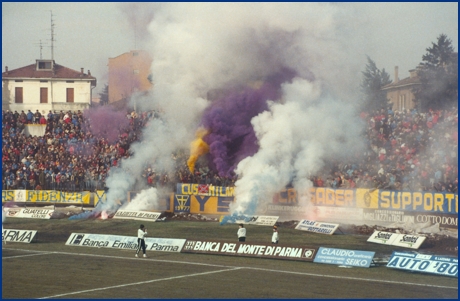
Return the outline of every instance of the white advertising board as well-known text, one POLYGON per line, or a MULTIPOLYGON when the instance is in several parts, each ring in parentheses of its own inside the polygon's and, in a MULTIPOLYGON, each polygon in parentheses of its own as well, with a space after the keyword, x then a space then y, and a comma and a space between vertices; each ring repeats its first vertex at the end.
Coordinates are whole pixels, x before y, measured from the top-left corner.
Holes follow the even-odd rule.
MULTIPOLYGON (((106 248, 110 248, 130 250, 136 250, 138 246, 137 243, 137 237, 112 235, 98 234, 72 233, 66 242, 66 245, 70 246, 74 246, 106 248)), ((145 238, 146 250, 168 252, 180 252, 187 239, 152 238, 145 238)))
MULTIPOLYGON (((226 216, 229 217, 229 219, 225 222, 229 223, 240 224, 250 224, 255 225, 270 226, 274 226, 279 218, 279 216, 263 216, 259 215, 257 216, 241 215, 235 216, 231 215, 233 216, 226 216)), ((221 220, 226 217, 225 216, 221 216, 221 220)))
POLYGON ((118 210, 113 217, 113 218, 120 219, 130 219, 148 221, 154 222, 158 219, 161 214, 161 213, 156 212, 144 211, 138 211, 122 210, 118 210))
POLYGON ((369 238, 367 241, 370 242, 381 244, 391 245, 398 235, 397 233, 386 232, 382 231, 374 231, 374 232, 369 238))
POLYGON ((300 230, 318 233, 331 235, 336 231, 339 226, 339 224, 326 223, 306 220, 301 220, 294 229, 300 230))
POLYGON ((370 242, 389 245, 398 246, 407 248, 418 249, 424 241, 426 237, 418 235, 400 234, 388 232, 380 231, 375 231, 367 241, 370 242))
POLYGON ((5 208, 6 213, 5 215, 6 217, 25 218, 50 219, 53 214, 54 210, 49 209, 37 208, 5 208))
POLYGON ((400 234, 399 234, 393 242, 392 245, 397 246, 408 248, 417 249, 419 248, 426 238, 426 237, 418 235, 400 234))
POLYGON ((2 241, 14 242, 31 243, 35 236, 37 232, 38 231, 32 230, 24 230, 6 229, 2 229, 2 241))

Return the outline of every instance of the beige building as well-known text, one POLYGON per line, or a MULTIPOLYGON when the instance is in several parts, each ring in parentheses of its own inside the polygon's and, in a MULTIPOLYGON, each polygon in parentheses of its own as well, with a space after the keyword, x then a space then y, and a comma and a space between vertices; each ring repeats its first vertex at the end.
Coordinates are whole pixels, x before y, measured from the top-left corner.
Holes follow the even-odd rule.
POLYGON ((7 66, 2 74, 2 109, 14 111, 29 110, 34 112, 38 109, 42 114, 51 110, 72 110, 70 111, 82 110, 90 106, 92 97, 92 89, 96 87, 96 78, 92 76, 89 70, 87 74, 82 67, 80 72, 55 63, 55 60, 36 60, 36 63, 10 71, 7 66))
POLYGON ((392 109, 400 111, 403 110, 411 109, 415 107, 415 96, 413 91, 421 85, 420 77, 417 74, 417 69, 409 70, 410 76, 399 81, 398 72, 398 68, 396 65, 395 70, 395 75, 394 80, 392 83, 382 87, 382 91, 386 91, 387 98, 393 105, 392 109))
POLYGON ((151 89, 152 85, 151 81, 149 80, 151 63, 153 61, 148 52, 141 50, 132 50, 132 51, 122 54, 114 58, 109 58, 108 67, 108 99, 110 104, 122 100, 126 100, 130 98, 133 93, 138 92, 147 91, 151 89))

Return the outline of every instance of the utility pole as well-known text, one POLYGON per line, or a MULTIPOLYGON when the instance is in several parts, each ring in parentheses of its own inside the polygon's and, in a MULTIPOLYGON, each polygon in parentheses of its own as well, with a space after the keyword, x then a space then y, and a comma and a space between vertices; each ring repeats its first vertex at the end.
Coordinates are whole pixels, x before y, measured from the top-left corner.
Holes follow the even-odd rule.
POLYGON ((55 24, 54 23, 52 11, 50 11, 51 13, 51 60, 54 60, 54 40, 55 42, 54 38, 55 34, 54 33, 54 28, 55 24))
POLYGON ((43 44, 47 44, 46 43, 42 43, 42 40, 40 40, 38 44, 34 44, 37 45, 39 45, 40 51, 40 59, 42 59, 42 54, 43 44))

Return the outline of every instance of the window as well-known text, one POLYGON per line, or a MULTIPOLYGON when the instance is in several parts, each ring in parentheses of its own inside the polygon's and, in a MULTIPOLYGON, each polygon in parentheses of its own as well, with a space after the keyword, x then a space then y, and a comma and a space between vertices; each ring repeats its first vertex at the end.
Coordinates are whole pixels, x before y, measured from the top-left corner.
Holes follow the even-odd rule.
POLYGON ((23 87, 15 87, 15 103, 23 103, 23 87))
POLYGON ((47 83, 49 81, 45 80, 40 80, 40 83, 47 83))
POLYGON ((66 83, 74 83, 74 81, 72 80, 67 80, 66 83))
POLYGON ((23 82, 23 80, 15 80, 15 82, 23 82))
POLYGON ((69 103, 73 103, 74 101, 74 88, 67 88, 66 95, 66 102, 69 103))
POLYGON ((405 110, 406 106, 406 95, 402 94, 404 95, 400 95, 399 98, 399 109, 401 110, 405 110))
POLYGON ((38 70, 48 70, 52 69, 52 65, 51 61, 39 61, 38 64, 38 70))
POLYGON ((48 88, 44 87, 46 88, 40 88, 40 103, 48 103, 48 88))

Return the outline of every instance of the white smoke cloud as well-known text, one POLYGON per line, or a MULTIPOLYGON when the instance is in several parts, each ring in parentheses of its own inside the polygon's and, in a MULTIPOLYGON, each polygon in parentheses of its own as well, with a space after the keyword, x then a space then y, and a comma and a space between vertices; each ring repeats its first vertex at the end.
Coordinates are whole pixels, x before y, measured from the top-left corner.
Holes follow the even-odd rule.
POLYGON ((147 7, 155 10, 152 21, 148 27, 151 39, 148 49, 153 59, 151 69, 154 85, 151 97, 135 99, 140 108, 161 110, 162 119, 152 121, 143 133, 142 141, 132 146, 133 156, 122 162, 119 169, 111 173, 107 181, 109 202, 126 198, 127 191, 133 187, 147 161, 171 173, 174 164, 169 155, 179 147, 187 147, 192 140, 202 113, 209 103, 205 98, 208 91, 236 84, 247 84, 274 74, 283 68, 294 70, 300 78, 321 82, 321 89, 316 84, 308 85, 300 80, 286 89, 284 97, 291 100, 284 105, 271 104, 271 110, 260 115, 253 122, 261 144, 261 153, 240 163, 238 170, 243 177, 238 183, 237 192, 249 195, 249 191, 256 191, 264 198, 290 181, 297 183, 304 181, 310 173, 319 168, 326 154, 336 154, 342 145, 335 140, 342 139, 339 129, 350 131, 340 121, 348 109, 335 107, 337 103, 321 98, 321 103, 310 106, 307 112, 300 101, 317 101, 322 90, 349 101, 354 99, 361 69, 366 60, 363 51, 364 45, 353 31, 359 18, 353 15, 353 6, 327 3, 157 3, 147 7), (256 185, 252 179, 247 185, 245 180, 259 175, 265 178, 256 185), (301 168, 306 164, 312 166, 307 172, 301 168), (312 151, 320 154, 311 156, 312 151), (274 136, 275 131, 282 136, 274 136))
POLYGON ((257 208, 264 208, 266 204, 271 203, 274 194, 285 188, 291 182, 300 194, 305 194, 312 185, 309 178, 319 171, 328 159, 337 159, 344 158, 360 149, 364 145, 356 141, 361 127, 355 123, 356 115, 353 109, 348 103, 334 99, 325 94, 321 93, 321 85, 318 81, 312 83, 303 79, 295 78, 292 84, 283 84, 283 92, 284 104, 276 103, 270 104, 270 111, 264 112, 253 118, 252 123, 259 141, 260 149, 256 154, 241 161, 236 172, 239 176, 235 189, 235 201, 231 207, 231 212, 241 214, 257 214, 257 208))
POLYGON ((142 211, 147 210, 158 209, 159 207, 159 199, 157 191, 157 189, 153 187, 151 187, 151 188, 143 190, 132 199, 127 205, 122 208, 123 210, 142 211))

